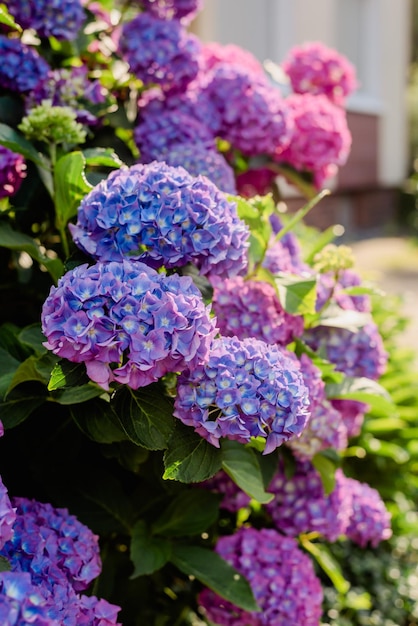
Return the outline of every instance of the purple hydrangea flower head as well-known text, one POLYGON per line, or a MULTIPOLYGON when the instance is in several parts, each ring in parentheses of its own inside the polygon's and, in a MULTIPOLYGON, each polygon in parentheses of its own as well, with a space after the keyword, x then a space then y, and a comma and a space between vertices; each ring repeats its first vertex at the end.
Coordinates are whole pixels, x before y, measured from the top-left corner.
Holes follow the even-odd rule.
POLYGON ((286 476, 284 467, 279 468, 268 488, 269 492, 274 494, 274 499, 269 503, 265 505, 277 528, 282 532, 290 536, 296 536, 302 533, 317 532, 331 542, 336 541, 340 535, 344 534, 349 523, 352 507, 351 495, 345 487, 345 478, 339 468, 336 472, 335 487, 329 495, 325 494, 320 474, 309 461, 301 462, 297 461, 294 474, 290 477, 286 476))
POLYGON ((234 535, 221 537, 216 544, 216 552, 248 580, 261 612, 248 612, 240 609, 208 589, 203 590, 200 594, 198 600, 206 616, 211 622, 224 626, 291 626, 318 626, 321 615, 322 591, 319 580, 315 576, 313 566, 308 556, 299 549, 295 539, 281 535, 273 529, 256 529, 242 527, 234 535))
POLYGON ((48 611, 48 606, 41 589, 33 584, 29 573, 7 571, 5 572, 0 572, 0 623, 4 626, 61 626, 63 622, 49 616, 48 611))
POLYGON ((292 48, 282 65, 284 72, 288 75, 294 92, 300 94, 309 93, 315 95, 323 94, 331 100, 334 104, 343 106, 347 97, 358 87, 355 69, 345 56, 319 42, 308 42, 302 45, 292 48))
POLYGON ((2 62, 0 69, 0 87, 7 89, 11 91, 24 94, 34 89, 47 75, 50 69, 47 63, 38 53, 34 48, 22 43, 20 39, 12 39, 0 34, 0 55, 2 62))
POLYGON ((332 103, 327 97, 322 95, 316 96, 309 94, 293 94, 284 100, 293 117, 294 127, 292 138, 286 149, 278 156, 277 160, 289 164, 297 170, 312 172, 315 186, 321 187, 325 179, 336 173, 338 166, 344 165, 348 157, 351 145, 351 134, 348 127, 344 110, 332 103))
POLYGON ((40 37, 48 37, 52 36, 59 40, 73 40, 77 37, 86 17, 83 7, 80 0, 8 0, 8 10, 16 19, 21 26, 25 29, 34 29, 40 37))
POLYGON ((355 400, 343 399, 332 399, 331 402, 333 409, 339 412, 347 433, 348 438, 356 437, 360 434, 364 421, 365 415, 368 409, 368 405, 355 400))
POLYGON ((98 80, 90 80, 88 77, 88 69, 84 66, 79 67, 63 68, 50 71, 44 80, 31 92, 26 100, 26 108, 29 110, 40 104, 45 100, 51 101, 51 106, 71 106, 76 112, 78 122, 87 125, 95 125, 97 122, 97 117, 85 108, 91 105, 96 105, 104 102, 105 98, 104 92, 98 80))
POLYGON ((201 8, 204 0, 139 0, 140 3, 144 10, 161 19, 168 20, 177 19, 186 23, 190 22, 201 8))
POLYGON ((225 193, 236 194, 235 178, 233 170, 222 155, 214 149, 207 149, 201 144, 193 143, 175 143, 169 149, 156 158, 161 161, 165 162, 169 165, 175 167, 181 166, 193 176, 203 176, 209 179, 219 189, 225 193))
POLYGON ((387 362, 387 354, 384 348, 382 338, 377 327, 373 322, 369 322, 355 332, 342 328, 319 326, 305 331, 304 338, 309 347, 315 351, 325 355, 328 360, 335 365, 336 369, 352 377, 365 377, 376 380, 384 373, 387 362))
POLYGON ((93 266, 82 265, 66 273, 52 289, 43 307, 42 316, 43 331, 47 339, 46 346, 55 353, 74 362, 84 362, 90 378, 107 390, 111 381, 123 383, 135 389, 154 382, 167 373, 180 371, 188 367, 194 368, 207 358, 211 341, 216 331, 215 323, 199 292, 190 278, 177 275, 167 276, 139 262, 99 263, 93 266))
POLYGON ((41 585, 42 592, 46 600, 48 616, 58 624, 68 626, 121 626, 117 621, 117 617, 120 607, 109 603, 105 600, 92 596, 79 595, 75 591, 69 584, 55 584, 51 589, 41 585))
POLYGON ((337 304, 344 310, 355 310, 361 312, 370 312, 371 308, 370 297, 366 294, 351 295, 345 292, 347 288, 360 286, 362 282, 360 277, 355 271, 347 269, 339 272, 337 282, 332 272, 320 273, 317 284, 317 292, 316 309, 321 310, 327 302, 331 300, 337 304))
POLYGON ((212 304, 221 334, 225 336, 235 336, 241 339, 254 337, 270 344, 277 344, 285 346, 303 333, 303 318, 286 313, 279 302, 274 286, 261 281, 245 280, 239 276, 222 281, 218 280, 214 281, 214 291, 212 304))
POLYGON ((8 197, 16 193, 20 187, 22 181, 26 174, 26 165, 23 156, 13 152, 0 144, 0 198, 8 197))
POLYGON ((0 477, 0 549, 8 541, 10 540, 13 534, 13 526, 16 520, 16 512, 11 503, 7 490, 0 477))
POLYGON ((154 160, 164 160, 160 157, 171 150, 172 145, 193 143, 208 149, 215 149, 214 136, 207 126, 191 115, 188 110, 180 107, 168 108, 157 101, 153 101, 141 110, 141 120, 134 130, 134 138, 139 151, 142 163, 148 163, 154 160))
POLYGON ((75 590, 84 590, 101 572, 101 563, 97 536, 65 509, 58 509, 46 504, 24 498, 14 498, 13 503, 16 508, 16 518, 11 539, 4 544, 0 554, 8 559, 14 571, 30 572, 33 584, 45 585, 50 588, 55 584, 71 584, 75 590))
POLYGON ((227 510, 234 513, 248 506, 250 502, 250 497, 236 485, 236 483, 222 470, 211 478, 199 484, 199 487, 209 490, 214 493, 221 494, 223 498, 219 505, 223 509, 227 510))
POLYGON ((149 164, 140 164, 113 172, 84 198, 79 208, 77 225, 69 226, 76 245, 96 259, 103 261, 119 261, 125 257, 137 259, 154 266, 179 267, 191 262, 195 264, 203 275, 227 277, 246 272, 249 229, 238 217, 235 203, 228 201, 212 182, 203 177, 192 177, 183 167, 172 167, 162 162, 153 162, 149 164))
POLYGON ((212 42, 202 45, 200 57, 201 72, 208 73, 221 64, 237 66, 254 75, 265 78, 265 72, 263 66, 253 54, 237 45, 233 44, 224 45, 217 42, 212 42))
POLYGON ((220 445, 219 441, 222 436, 246 444, 253 437, 262 437, 266 442, 264 453, 268 454, 290 438, 298 435, 304 428, 309 416, 309 399, 297 363, 275 345, 269 345, 260 340, 223 337, 213 340, 208 363, 186 371, 179 377, 174 415, 187 425, 193 426, 194 430, 216 447, 220 445))
POLYGON ((123 26, 119 42, 120 52, 122 56, 129 65, 132 72, 146 85, 158 84, 166 92, 176 92, 181 93, 196 76, 198 72, 198 59, 200 44, 197 38, 187 33, 178 20, 167 21, 160 19, 149 13, 145 12, 138 15, 130 22, 123 26))
POLYGON ((375 547, 383 540, 390 538, 392 534, 391 525, 391 517, 378 491, 366 483, 362 483, 352 478, 345 478, 346 487, 346 491, 350 493, 352 500, 352 511, 349 524, 346 530, 347 537, 364 548, 368 544, 375 547))
POLYGON ((278 89, 269 84, 264 77, 252 75, 240 67, 221 64, 213 69, 210 75, 210 79, 197 98, 198 103, 203 100, 209 102, 212 112, 209 119, 212 129, 215 134, 229 142, 234 149, 240 150, 243 154, 253 156, 260 154, 280 155, 290 142, 293 134, 293 114, 289 107, 285 105, 278 89))

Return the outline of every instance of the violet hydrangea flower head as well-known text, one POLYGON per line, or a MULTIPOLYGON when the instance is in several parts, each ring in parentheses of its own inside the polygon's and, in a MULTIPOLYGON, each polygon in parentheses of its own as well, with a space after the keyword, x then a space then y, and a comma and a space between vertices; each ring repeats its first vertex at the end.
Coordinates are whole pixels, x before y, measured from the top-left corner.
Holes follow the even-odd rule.
POLYGON ((77 594, 71 585, 57 583, 51 589, 43 585, 39 587, 46 601, 47 611, 48 616, 53 620, 53 625, 58 624, 68 626, 121 626, 117 621, 117 616, 121 608, 112 604, 103 599, 99 599, 95 596, 89 596, 77 594))
POLYGON ((4 571, 0 573, 0 623, 4 626, 28 626, 29 624, 33 626, 61 626, 62 622, 57 619, 52 618, 49 614, 49 607, 41 589, 32 583, 30 574, 24 572, 4 571))
POLYGON ((90 582, 100 574, 101 568, 98 540, 98 536, 94 535, 91 530, 81 523, 65 509, 57 509, 51 505, 24 498, 14 498, 13 503, 16 508, 16 520, 14 524, 12 536, 1 549, 0 554, 9 560, 13 571, 30 572, 32 583, 51 587, 55 584, 69 584, 77 591, 86 589, 90 582))
POLYGON ((275 345, 269 345, 260 340, 222 337, 213 341, 207 363, 185 371, 179 376, 174 415, 187 425, 194 427, 195 431, 218 448, 221 436, 247 444, 254 436, 265 440, 264 454, 270 453, 284 442, 297 435, 303 430, 309 417, 309 397, 296 362, 275 345))
POLYGON ((136 259, 157 267, 180 267, 192 261, 203 275, 226 277, 244 273, 247 267, 248 227, 238 216, 235 203, 227 199, 208 178, 191 176, 183 167, 172 167, 162 162, 153 162, 149 164, 138 164, 131 167, 112 172, 107 179, 98 184, 81 202, 76 225, 71 225, 70 229, 76 245, 94 258, 103 261, 119 261, 125 258, 136 259))
POLYGON ((301 462, 297 460, 294 474, 290 477, 286 475, 284 467, 280 467, 270 483, 268 491, 274 494, 274 499, 265 506, 272 518, 276 528, 287 535, 295 537, 302 533, 317 532, 331 542, 336 541, 340 535, 344 534, 348 526, 352 509, 352 502, 350 493, 345 487, 345 478, 340 469, 336 471, 335 487, 330 494, 326 496, 320 474, 309 461, 301 462))
POLYGON ((80 0, 8 0, 8 9, 18 22, 25 29, 34 29, 39 37, 48 37, 52 36, 59 40, 73 40, 77 37, 82 26, 86 18, 85 12, 80 0))
POLYGON ((24 177, 26 176, 26 165, 22 155, 15 153, 4 146, 0 145, 0 199, 14 195, 18 190, 24 177))
POLYGON ((209 119, 214 133, 231 144, 232 148, 236 149, 247 155, 253 156, 261 154, 274 155, 278 156, 290 143, 293 133, 293 114, 289 107, 285 105, 278 89, 269 84, 264 77, 256 76, 250 74, 240 67, 221 64, 210 73, 210 79, 197 98, 198 103, 202 100, 209 103, 212 112, 209 119))
POLYGON ((330 102, 328 98, 322 95, 316 96, 309 94, 294 94, 285 99, 285 105, 291 113, 294 121, 294 128, 292 138, 286 149, 278 156, 277 160, 288 164, 301 172, 312 172, 314 185, 320 188, 325 180, 336 173, 338 166, 344 165, 347 160, 351 145, 351 134, 348 127, 344 110, 330 102))
POLYGON ((391 525, 391 516, 386 507, 378 491, 366 483, 362 483, 352 478, 345 478, 346 486, 346 491, 350 493, 352 500, 352 512, 346 532, 347 537, 362 547, 364 547, 368 544, 375 547, 383 540, 390 538, 392 534, 391 525))
POLYGON ((250 502, 250 497, 238 487, 236 483, 222 470, 221 470, 211 478, 199 483, 199 487, 209 490, 214 493, 221 494, 223 497, 219 505, 220 508, 227 510, 233 513, 248 506, 250 502))
POLYGON ((252 280, 245 280, 239 276, 230 279, 213 281, 214 289, 212 305, 216 316, 219 329, 222 335, 231 337, 235 336, 241 339, 252 337, 264 341, 269 344, 277 344, 285 346, 301 335, 304 329, 303 317, 292 315, 285 312, 280 303, 275 290, 273 286, 265 282, 252 280))
POLYGON ((282 64, 283 71, 288 75, 294 92, 299 94, 308 93, 315 95, 323 94, 329 98, 334 104, 343 106, 346 99, 358 86, 354 67, 345 56, 319 42, 308 42, 300 46, 296 46, 289 51, 286 59, 282 64))
POLYGON ((261 612, 248 612, 240 609, 208 589, 203 590, 199 595, 198 601, 206 616, 211 622, 224 626, 311 626, 318 626, 321 615, 322 589, 319 581, 315 575, 311 560, 298 547, 295 539, 281 535, 274 529, 257 529, 242 527, 234 535, 219 537, 215 551, 248 580, 261 612))
POLYGON ((0 478, 0 548, 2 548, 4 544, 12 538, 13 534, 13 527, 16 520, 16 511, 13 507, 9 497, 7 489, 0 478))
POLYGON ((131 71, 146 85, 158 84, 166 92, 174 92, 181 93, 196 76, 198 72, 198 56, 200 48, 200 43, 196 37, 187 33, 178 20, 165 21, 147 12, 138 14, 134 19, 123 26, 119 42, 120 54, 129 65, 131 71))
POLYGON ((180 371, 188 367, 193 368, 207 359, 210 343, 216 331, 215 323, 202 299, 201 293, 194 285, 190 277, 182 277, 176 274, 167 276, 139 262, 124 262, 99 263, 90 267, 83 265, 67 272, 51 290, 42 310, 42 327, 47 340, 46 347, 55 353, 74 362, 84 362, 90 378, 107 390, 111 381, 125 384, 134 389, 154 382, 167 373, 180 371))
POLYGON ((161 19, 170 20, 175 19, 180 20, 186 23, 190 22, 195 16, 198 11, 202 8, 203 0, 136 0, 139 1, 144 10, 161 19))
POLYGON ((46 78, 50 68, 46 61, 39 55, 36 49, 23 43, 20 39, 12 39, 0 34, 0 56, 2 60, 0 68, 0 87, 18 93, 25 94, 36 88, 39 83, 46 78))
POLYGON ((356 437, 360 434, 368 408, 367 404, 355 400, 345 399, 332 399, 331 404, 334 410, 338 411, 344 424, 348 438, 356 437))

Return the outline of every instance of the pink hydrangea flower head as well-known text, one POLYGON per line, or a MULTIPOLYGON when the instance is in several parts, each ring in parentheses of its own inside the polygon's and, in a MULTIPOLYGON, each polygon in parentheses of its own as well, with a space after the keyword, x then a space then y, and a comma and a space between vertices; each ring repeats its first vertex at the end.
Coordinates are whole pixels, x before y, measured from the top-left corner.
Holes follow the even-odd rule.
POLYGON ((239 195, 248 198, 258 195, 266 195, 271 192, 275 180, 278 174, 267 168, 260 168, 258 169, 251 169, 237 175, 236 178, 236 184, 239 195))
POLYGON ((299 434, 305 426, 309 416, 309 398, 297 364, 294 360, 276 346, 254 339, 239 340, 235 337, 222 337, 213 341, 207 363, 184 372, 179 376, 174 415, 187 425, 194 427, 195 431, 218 448, 221 436, 247 444, 253 436, 265 439, 264 455, 270 453, 284 442, 299 434))
POLYGON ((217 42, 212 42, 202 45, 200 56, 201 71, 206 73, 209 72, 221 64, 238 66, 247 72, 265 79, 265 72, 263 66, 253 54, 237 45, 233 44, 224 45, 217 42))
POLYGON ((198 103, 202 100, 209 104, 211 108, 210 120, 212 129, 214 133, 231 144, 231 146, 246 155, 254 156, 259 154, 278 155, 282 153, 289 144, 293 133, 293 112, 288 106, 284 104, 280 92, 262 77, 252 75, 239 67, 221 64, 212 70, 208 83, 202 90, 198 98, 198 103))
POLYGON ((26 165, 23 156, 13 152, 0 144, 0 198, 8 197, 14 195, 19 189, 23 179, 26 175, 26 165))
POLYGON ((0 34, 0 56, 2 59, 2 63, 0 67, 0 87, 18 93, 25 94, 36 88, 39 83, 46 78, 50 69, 48 64, 38 53, 36 49, 23 43, 20 39, 12 39, 0 34))
POLYGON ((47 340, 45 346, 56 354, 75 362, 84 362, 90 378, 107 390, 111 381, 126 384, 134 389, 154 382, 169 372, 177 372, 189 367, 193 368, 207 359, 211 340, 216 332, 215 321, 210 316, 209 308, 204 303, 200 292, 189 277, 183 277, 176 274, 167 276, 139 262, 124 262, 99 263, 90 267, 83 265, 67 272, 52 289, 42 308, 42 327, 47 340))
POLYGON ((192 20, 198 11, 202 8, 203 0, 135 0, 138 1, 144 10, 161 19, 170 20, 180 20, 186 24, 192 20))
POLYGON ((245 280, 239 276, 222 281, 218 280, 214 281, 214 289, 212 305, 217 318, 218 326, 222 335, 231 337, 235 336, 240 339, 249 338, 256 338, 270 344, 278 344, 284 347, 303 333, 303 317, 287 314, 282 307, 273 286, 261 281, 245 280))
POLYGON ((76 591, 86 589, 90 582, 100 574, 101 568, 98 539, 89 528, 79 522, 75 516, 69 514, 68 509, 58 509, 46 504, 24 498, 13 498, 13 504, 16 508, 16 520, 14 524, 12 536, 1 549, 0 554, 8 559, 14 571, 30 572, 33 583, 50 587, 56 584, 70 584, 76 591))
POLYGON ((336 472, 336 481, 334 489, 329 495, 325 494, 320 474, 309 461, 302 462, 297 461, 294 474, 290 477, 286 476, 284 467, 279 468, 267 490, 274 495, 274 499, 269 503, 265 505, 277 529, 286 534, 295 537, 302 533, 317 532, 331 542, 336 541, 340 535, 344 534, 348 526, 352 509, 351 493, 345 489, 344 476, 339 468, 336 472))
POLYGON ((378 491, 366 483, 362 483, 352 478, 345 478, 346 486, 346 491, 351 494, 352 502, 352 511, 349 524, 346 530, 347 537, 362 547, 364 547, 368 544, 375 547, 383 540, 390 538, 392 534, 391 525, 391 516, 386 507, 378 491))
POLYGON ((203 275, 227 277, 245 273, 247 266, 247 254, 249 231, 245 223, 238 217, 236 203, 230 201, 208 178, 191 176, 183 167, 172 167, 163 162, 154 162, 147 164, 139 164, 113 172, 84 197, 79 208, 77 224, 69 226, 76 246, 96 259, 103 261, 120 261, 124 258, 139 260, 156 267, 180 267, 190 262, 194 263, 203 275))
POLYGON ((344 110, 332 103, 327 97, 322 95, 316 96, 309 94, 294 94, 286 98, 285 102, 293 117, 294 127, 292 138, 286 149, 278 156, 277 160, 290 165, 299 171, 312 173, 315 186, 321 187, 325 179, 336 173, 337 167, 344 165, 347 160, 351 145, 351 134, 348 127, 344 110))
POLYGON ((80 0, 8 0, 8 10, 16 19, 21 26, 25 29, 34 29, 40 37, 48 37, 52 36, 59 40, 74 40, 78 35, 86 18, 85 12, 80 0))
POLYGON ((166 93, 173 92, 181 93, 196 76, 198 72, 198 59, 200 44, 197 38, 186 31, 178 20, 165 21, 148 12, 138 14, 134 19, 123 26, 119 42, 120 52, 125 61, 129 64, 131 71, 146 85, 158 84, 166 93))
POLYGON ((216 552, 248 580, 261 612, 248 612, 238 608, 208 589, 201 591, 198 600, 206 616, 211 622, 224 626, 291 626, 318 626, 321 615, 322 591, 319 580, 315 576, 313 566, 308 556, 299 549, 295 539, 281 535, 273 529, 256 529, 242 527, 234 535, 221 537, 216 544, 216 552))
POLYGON ((300 94, 309 93, 315 95, 323 94, 331 100, 336 105, 343 106, 347 97, 358 88, 355 68, 345 56, 319 42, 309 42, 291 49, 282 65, 284 72, 288 75, 294 92, 300 94))

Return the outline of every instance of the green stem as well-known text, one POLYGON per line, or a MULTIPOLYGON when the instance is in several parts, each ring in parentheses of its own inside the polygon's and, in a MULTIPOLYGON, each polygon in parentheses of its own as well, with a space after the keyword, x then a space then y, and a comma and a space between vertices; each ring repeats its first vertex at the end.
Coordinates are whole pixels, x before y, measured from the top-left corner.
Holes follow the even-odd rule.
POLYGON ((303 207, 297 211, 287 224, 278 232, 274 239, 274 242, 280 241, 287 233, 293 229, 295 225, 299 223, 322 199, 330 194, 330 190, 325 189, 320 192, 313 198, 303 207))

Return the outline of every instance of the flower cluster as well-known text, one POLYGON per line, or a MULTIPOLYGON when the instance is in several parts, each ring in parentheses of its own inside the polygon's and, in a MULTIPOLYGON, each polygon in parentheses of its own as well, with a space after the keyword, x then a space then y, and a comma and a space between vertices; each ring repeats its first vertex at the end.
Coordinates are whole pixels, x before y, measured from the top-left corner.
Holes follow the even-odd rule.
POLYGON ((273 286, 261 281, 245 280, 239 276, 223 281, 214 281, 214 289, 212 305, 217 318, 218 326, 222 335, 227 336, 236 336, 240 339, 253 337, 271 344, 277 344, 285 346, 303 333, 303 317, 290 315, 283 310, 273 286))
POLYGON ((26 165, 23 157, 19 154, 15 153, 1 145, 0 146, 0 199, 6 197, 10 196, 17 192, 26 173, 26 165))
POLYGON ((189 22, 201 8, 202 4, 202 0, 138 0, 145 11, 149 12, 159 18, 168 20, 177 19, 185 22, 189 22))
POLYGON ((50 617, 48 613, 48 605, 41 589, 32 584, 30 575, 26 573, 16 572, 4 571, 0 573, 0 621, 3 626, 27 626, 30 624, 34 626, 61 626, 61 622, 50 617))
POLYGON ((202 100, 206 100, 210 107, 211 113, 209 120, 214 133, 231 144, 234 149, 240 150, 243 154, 252 156, 260 154, 274 155, 279 156, 291 141, 293 129, 293 115, 282 99, 280 92, 269 84, 264 77, 255 76, 238 66, 219 64, 210 72, 207 85, 203 88, 197 101, 199 105, 202 100))
POLYGON ((293 626, 297 625, 310 626, 318 626, 321 614, 322 592, 320 582, 316 577, 309 557, 300 551, 295 540, 290 537, 284 537, 272 529, 257 530, 243 527, 233 535, 219 538, 216 547, 216 552, 249 580, 254 596, 262 612, 248 612, 238 608, 206 589, 199 594, 199 603, 210 621, 223 626, 293 626))
POLYGON ((317 187, 321 187, 324 181, 336 173, 337 167, 343 165, 347 160, 351 144, 351 134, 348 128, 345 113, 342 109, 333 104, 326 96, 316 96, 309 94, 293 94, 285 100, 286 107, 291 113, 294 123, 294 128, 291 141, 287 147, 276 159, 288 164, 300 171, 308 171, 313 173, 314 183, 317 187))
POLYGON ((345 478, 345 488, 350 495, 352 500, 352 510, 349 523, 345 533, 349 539, 363 547, 369 544, 375 548, 382 540, 390 538, 392 534, 390 519, 391 521, 391 516, 386 507, 378 491, 366 483, 362 483, 352 478, 345 478))
POLYGON ((0 550, 4 544, 10 540, 13 534, 13 528, 16 518, 16 512, 10 500, 7 489, 0 478, 0 550))
POLYGON ((90 267, 83 265, 67 272, 51 290, 42 310, 43 331, 47 339, 46 346, 56 354, 75 362, 84 362, 90 378, 108 390, 110 381, 121 382, 135 389, 149 384, 169 372, 196 366, 206 359, 211 339, 216 331, 200 293, 189 277, 166 276, 139 262, 99 263, 90 267))
POLYGON ((346 99, 357 87, 355 68, 343 55, 319 42, 308 42, 300 46, 297 46, 291 49, 282 65, 282 69, 289 77, 293 91, 300 94, 309 93, 316 95, 323 94, 331 100, 334 104, 343 106, 346 99))
POLYGON ((274 494, 274 499, 265 506, 277 529, 289 536, 296 536, 302 533, 317 532, 331 542, 336 541, 338 537, 346 532, 352 512, 352 502, 350 491, 345 488, 345 478, 340 469, 336 470, 334 490, 327 496, 325 493, 321 477, 319 473, 310 462, 297 462, 293 476, 286 476, 284 467, 280 467, 273 478, 269 486, 268 491, 274 494))
POLYGON ((52 36, 59 40, 72 40, 76 38, 86 18, 86 15, 80 0, 8 0, 8 9, 24 29, 34 29, 40 37, 48 37, 52 36))
POLYGON ((11 91, 24 94, 34 89, 40 82, 46 78, 50 69, 48 64, 38 53, 36 49, 25 44, 19 39, 12 39, 0 34, 0 56, 2 60, 0 68, 0 87, 7 89, 11 91))
POLYGON ((171 167, 164 163, 154 162, 146 165, 140 164, 112 173, 86 196, 79 207, 77 224, 70 227, 76 245, 95 258, 103 261, 120 260, 126 257, 143 261, 154 266, 179 267, 191 261, 197 266, 202 274, 225 276, 235 275, 245 271, 247 263, 246 253, 249 233, 247 226, 238 217, 235 203, 228 201, 212 182, 202 177, 195 178, 180 167, 171 167))
POLYGON ((13 498, 13 504, 16 508, 16 520, 13 527, 13 535, 1 549, 0 554, 8 559, 14 571, 30 572, 33 583, 39 585, 44 584, 48 587, 69 582, 75 591, 85 590, 90 582, 100 574, 101 562, 99 554, 98 537, 65 509, 56 509, 49 504, 45 504, 24 498, 13 498))
POLYGON ((154 84, 160 85, 164 91, 181 93, 196 76, 198 72, 198 57, 200 45, 196 37, 187 33, 177 20, 168 21, 154 17, 152 13, 145 12, 140 14, 123 26, 119 44, 121 55, 129 65, 131 70, 145 85, 154 84))
POLYGON ((219 438, 224 437, 246 443, 253 437, 260 437, 266 440, 264 454, 270 453, 284 442, 300 433, 305 426, 309 415, 309 399, 297 363, 277 347, 254 339, 239 340, 235 338, 223 338, 213 340, 208 362, 193 369, 187 370, 179 377, 174 415, 184 423, 194 427, 196 432, 219 448, 219 438))

